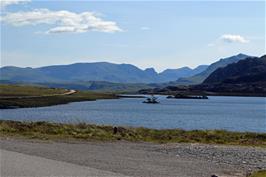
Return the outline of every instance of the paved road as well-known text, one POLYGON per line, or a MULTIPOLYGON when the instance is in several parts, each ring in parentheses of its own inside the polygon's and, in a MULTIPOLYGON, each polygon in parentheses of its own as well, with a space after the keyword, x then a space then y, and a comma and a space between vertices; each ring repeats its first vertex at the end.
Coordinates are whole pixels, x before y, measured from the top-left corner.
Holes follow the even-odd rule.
POLYGON ((3 150, 1 150, 1 177, 19 177, 23 176, 32 177, 57 176, 63 176, 96 177, 123 177, 125 176, 120 174, 97 169, 73 164, 44 158, 15 152, 3 150))
MULTIPOLYGON (((140 177, 211 177, 212 173, 222 177, 244 177, 246 173, 250 170, 266 169, 266 148, 258 148, 234 146, 221 146, 211 145, 189 144, 158 144, 148 143, 114 142, 82 142, 75 141, 65 143, 63 142, 57 142, 29 140, 7 139, 0 138, 0 148, 4 153, 11 154, 10 151, 17 152, 29 155, 30 156, 23 156, 20 161, 25 162, 31 162, 25 164, 31 164, 33 158, 52 159, 54 164, 59 164, 50 166, 50 160, 40 160, 40 163, 33 164, 32 172, 27 166, 24 174, 30 175, 38 172, 41 165, 46 168, 55 168, 55 172, 60 172, 74 174, 73 176, 79 175, 75 169, 98 169, 101 173, 97 175, 102 176, 111 172, 116 174, 122 174, 127 176, 140 177), (69 166, 74 169, 74 173, 66 170, 69 166), (44 161, 46 162, 44 165, 40 164, 44 161)), ((7 164, 5 175, 12 174, 12 170, 16 161, 2 160, 1 164, 7 164)), ((19 174, 25 168, 19 164, 18 169, 19 174)), ((86 170, 79 171, 86 174, 86 170)), ((47 173, 45 169, 42 173, 47 173)), ((91 173, 97 173, 96 172, 92 170, 91 173)), ((15 155, 13 159, 17 159, 15 155)))

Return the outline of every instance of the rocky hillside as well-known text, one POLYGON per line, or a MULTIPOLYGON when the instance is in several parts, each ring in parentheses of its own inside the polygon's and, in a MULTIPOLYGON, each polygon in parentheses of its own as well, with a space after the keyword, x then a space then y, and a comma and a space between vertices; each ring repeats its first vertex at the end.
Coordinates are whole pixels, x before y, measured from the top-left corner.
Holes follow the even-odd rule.
POLYGON ((150 93, 157 94, 179 94, 179 93, 191 95, 226 95, 259 96, 266 96, 266 55, 259 58, 255 57, 251 57, 241 60, 236 63, 230 64, 225 67, 217 69, 206 78, 202 84, 186 86, 177 85, 173 86, 159 87, 151 89, 144 89, 139 91, 139 93, 150 94, 150 93))
POLYGON ((251 56, 249 56, 244 54, 240 54, 226 58, 223 58, 218 61, 213 63, 205 70, 200 73, 190 77, 182 78, 181 78, 177 80, 177 84, 184 84, 188 85, 195 84, 199 84, 203 82, 209 75, 217 69, 223 67, 227 66, 229 64, 235 63, 239 61, 247 58, 251 56))
POLYGON ((266 55, 265 55, 260 58, 249 58, 245 59, 233 64, 231 64, 223 68, 219 68, 212 73, 203 83, 204 84, 231 84, 252 83, 257 83, 266 82, 266 55))

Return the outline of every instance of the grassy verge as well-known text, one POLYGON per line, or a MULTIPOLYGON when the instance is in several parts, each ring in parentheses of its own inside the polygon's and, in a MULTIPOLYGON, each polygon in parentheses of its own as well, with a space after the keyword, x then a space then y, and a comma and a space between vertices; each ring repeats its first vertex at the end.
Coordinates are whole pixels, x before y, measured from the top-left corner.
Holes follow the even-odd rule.
POLYGON ((73 94, 69 95, 53 95, 56 94, 61 94, 66 92, 66 90, 64 89, 56 89, 40 87, 27 86, 5 85, 0 85, 0 108, 4 109, 5 108, 16 108, 37 107, 48 106, 61 104, 65 104, 70 102, 85 101, 92 101, 98 99, 109 99, 116 98, 116 95, 112 94, 99 93, 84 91, 79 91, 73 94), (39 97, 27 97, 28 96, 41 96, 39 97), (8 96, 10 97, 8 98, 4 98, 8 96), (15 98, 10 98, 11 97, 9 96, 14 97, 15 98))
POLYGON ((254 173, 250 176, 248 177, 266 177, 266 170, 261 170, 263 171, 259 171, 254 173))
POLYGON ((14 121, 0 120, 0 136, 17 136, 29 138, 44 139, 69 139, 92 140, 118 140, 137 141, 141 141, 163 143, 175 142, 196 143, 221 144, 239 145, 258 146, 266 147, 266 133, 261 133, 233 132, 221 130, 198 130, 186 131, 178 129, 164 130, 159 130, 143 128, 131 128, 119 127, 115 130, 113 126, 104 126, 92 125, 83 123, 77 124, 65 124, 42 122, 24 122, 14 121))

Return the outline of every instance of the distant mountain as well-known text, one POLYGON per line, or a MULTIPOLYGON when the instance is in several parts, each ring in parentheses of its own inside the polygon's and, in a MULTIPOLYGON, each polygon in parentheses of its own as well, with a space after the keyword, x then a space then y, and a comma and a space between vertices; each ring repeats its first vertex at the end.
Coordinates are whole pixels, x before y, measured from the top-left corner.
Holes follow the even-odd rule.
POLYGON ((173 81, 178 79, 182 77, 187 77, 195 75, 207 69, 208 65, 201 65, 199 66, 194 69, 192 69, 188 67, 184 67, 177 69, 167 69, 160 73, 159 72, 159 76, 162 77, 160 78, 166 81, 173 81))
POLYGON ((150 71, 144 71, 140 69, 133 65, 127 64, 116 64, 104 62, 99 62, 95 63, 79 63, 67 65, 57 65, 38 68, 30 68, 8 67, 4 67, 0 69, 1 80, 17 81, 22 82, 58 82, 96 81, 104 81, 120 83, 141 83, 156 82, 160 82, 160 79, 156 76, 158 75, 154 70, 154 73, 150 73, 150 71))
POLYGON ((37 68, 29 68, 31 67, 24 68, 9 66, 0 68, 0 81, 30 83, 73 83, 95 81, 99 81, 117 83, 167 83, 171 81, 177 81, 170 84, 170 85, 183 83, 190 84, 201 83, 205 79, 215 70, 220 67, 223 67, 231 63, 234 63, 240 60, 247 58, 248 56, 243 54, 239 54, 228 58, 222 59, 214 63, 209 66, 205 65, 201 65, 193 69, 188 67, 184 67, 177 69, 167 69, 161 73, 157 73, 153 68, 148 68, 143 70, 133 65, 129 64, 117 64, 105 62, 87 63, 78 63, 67 65, 56 65, 37 68))
POLYGON ((244 60, 242 60, 236 63, 230 64, 227 66, 223 68, 219 68, 212 73, 208 78, 204 80, 203 84, 238 84, 249 83, 258 84, 264 82, 266 83, 266 55, 265 55, 260 58, 248 58, 244 60))
POLYGON ((31 67, 24 68, 9 66, 11 67, 4 67, 0 69, 1 80, 17 82, 32 83, 63 83, 68 82, 93 81, 101 81, 117 83, 159 83, 171 81, 176 80, 180 77, 190 76, 206 68, 206 66, 200 66, 194 69, 194 70, 187 67, 186 66, 187 70, 184 68, 173 70, 167 70, 161 73, 157 73, 153 68, 149 68, 142 70, 135 66, 130 64, 116 64, 105 62, 98 62, 94 63, 78 63, 67 65, 56 65, 37 68, 29 68, 31 67))
POLYGON ((249 57, 245 59, 241 60, 236 63, 233 63, 221 68, 218 68, 207 77, 202 84, 185 86, 183 85, 170 85, 162 87, 148 88, 140 90, 138 93, 147 94, 169 94, 176 95, 174 94, 195 95, 227 95, 250 96, 262 96, 266 97, 266 55, 259 58, 257 57, 249 57))
POLYGON ((144 71, 133 65, 129 64, 116 64, 104 62, 99 62, 95 63, 79 63, 68 65, 51 66, 39 68, 37 69, 47 76, 54 78, 60 79, 66 81, 104 81, 120 83, 140 83, 157 82, 161 82, 158 78, 154 76, 155 74, 144 71))
POLYGON ((190 77, 182 78, 178 79, 177 82, 179 84, 188 84, 186 85, 195 84, 199 84, 203 82, 212 72, 219 68, 227 66, 228 64, 235 63, 241 60, 243 60, 249 57, 251 57, 250 56, 243 54, 240 53, 240 54, 226 58, 221 59, 218 61, 212 64, 205 70, 195 75, 190 77))
POLYGON ((59 80, 48 76, 44 74, 40 71, 38 69, 34 69, 29 67, 25 68, 16 67, 12 66, 7 66, 9 67, 2 67, 0 70, 0 76, 1 80, 14 81, 23 81, 28 82, 26 81, 35 82, 40 82, 38 81, 47 82, 55 82, 59 80))

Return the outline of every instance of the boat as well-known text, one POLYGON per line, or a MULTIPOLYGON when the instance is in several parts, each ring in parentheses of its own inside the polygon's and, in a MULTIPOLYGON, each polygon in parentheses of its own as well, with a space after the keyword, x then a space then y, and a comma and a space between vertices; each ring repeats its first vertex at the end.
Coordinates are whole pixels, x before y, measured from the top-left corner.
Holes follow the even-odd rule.
POLYGON ((152 94, 152 96, 146 99, 147 100, 142 102, 144 103, 151 104, 157 104, 160 102, 156 100, 159 98, 153 96, 152 94))

